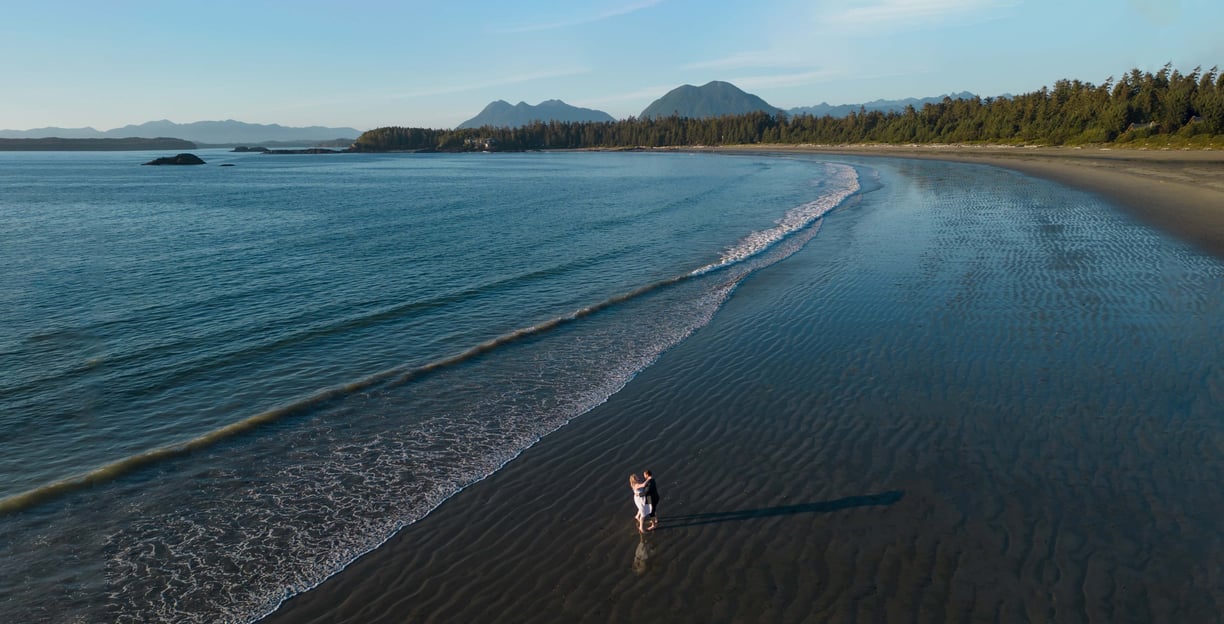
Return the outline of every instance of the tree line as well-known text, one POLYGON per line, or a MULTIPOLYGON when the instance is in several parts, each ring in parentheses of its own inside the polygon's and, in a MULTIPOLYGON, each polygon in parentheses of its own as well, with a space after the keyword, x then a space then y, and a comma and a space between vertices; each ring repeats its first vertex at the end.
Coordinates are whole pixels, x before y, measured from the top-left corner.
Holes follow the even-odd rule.
POLYGON ((69 138, 47 137, 45 138, 0 138, 0 151, 130 151, 153 150, 189 150, 198 148, 195 143, 181 139, 171 138, 69 138))
POLYGON ((443 130, 386 126, 363 133, 352 146, 352 151, 500 151, 546 149, 710 146, 740 144, 846 144, 869 143, 902 144, 965 143, 1065 145, 1123 143, 1163 136, 1184 138, 1224 136, 1224 75, 1215 68, 1182 73, 1168 65, 1154 73, 1134 69, 1116 80, 1111 77, 1100 85, 1065 79, 1031 93, 1011 97, 951 99, 893 112, 859 110, 844 117, 752 113, 699 119, 675 116, 660 118, 633 118, 612 122, 536 122, 522 127, 443 130))

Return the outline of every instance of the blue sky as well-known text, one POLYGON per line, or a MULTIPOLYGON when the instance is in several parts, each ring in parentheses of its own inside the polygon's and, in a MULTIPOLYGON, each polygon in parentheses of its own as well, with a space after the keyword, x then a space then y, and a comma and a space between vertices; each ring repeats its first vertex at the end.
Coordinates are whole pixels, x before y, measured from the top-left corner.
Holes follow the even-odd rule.
POLYGON ((603 110, 620 119, 637 113, 675 86, 725 79, 781 108, 930 96, 965 90, 985 96, 1029 92, 1066 77, 1098 84, 1133 68, 1154 72, 1168 62, 1181 71, 1224 65, 1224 3, 1219 0, 830 0, 734 2, 720 0, 466 1, 242 1, 3 0, 0 13, 0 129, 23 129, 47 126, 111 128, 163 118, 182 123, 216 118, 287 125, 452 127, 473 116, 492 100, 539 102, 548 98, 603 110))

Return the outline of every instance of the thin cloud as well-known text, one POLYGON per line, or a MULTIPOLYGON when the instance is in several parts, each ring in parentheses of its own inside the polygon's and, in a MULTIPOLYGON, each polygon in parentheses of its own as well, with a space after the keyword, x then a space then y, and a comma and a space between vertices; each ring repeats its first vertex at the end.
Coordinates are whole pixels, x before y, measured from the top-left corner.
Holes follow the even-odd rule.
POLYGON ((677 84, 667 84, 647 87, 631 92, 621 93, 600 98, 594 101, 608 103, 631 101, 646 98, 657 98, 674 89, 680 85, 677 84))
POLYGON ((685 70, 722 70, 752 68, 788 68, 800 67, 806 64, 792 59, 776 51, 761 50, 757 51, 742 52, 728 57, 691 63, 681 66, 685 70))
POLYGON ((823 69, 797 73, 739 77, 731 81, 742 89, 780 88, 804 86, 828 81, 844 74, 841 70, 823 69))
POLYGON ((920 24, 925 25, 992 9, 1008 8, 1017 4, 1017 0, 874 0, 858 6, 853 6, 827 15, 824 20, 828 24, 871 27, 900 26, 911 24, 920 24))
POLYGON ((525 74, 510 75, 501 78, 460 85, 449 85, 399 94, 394 97, 407 98, 426 97, 466 92, 496 86, 503 86, 540 80, 585 74, 590 72, 591 68, 569 68, 563 69, 525 74))
POLYGON ((1166 0, 1128 0, 1131 8, 1139 12, 1146 21, 1160 27, 1168 26, 1175 22, 1180 15, 1180 2, 1170 2, 1166 0))
POLYGON ((664 0, 644 0, 639 2, 629 4, 606 10, 597 14, 573 18, 563 21, 538 23, 489 29, 494 33, 503 34, 512 34, 561 29, 600 21, 629 14, 661 4, 664 0))

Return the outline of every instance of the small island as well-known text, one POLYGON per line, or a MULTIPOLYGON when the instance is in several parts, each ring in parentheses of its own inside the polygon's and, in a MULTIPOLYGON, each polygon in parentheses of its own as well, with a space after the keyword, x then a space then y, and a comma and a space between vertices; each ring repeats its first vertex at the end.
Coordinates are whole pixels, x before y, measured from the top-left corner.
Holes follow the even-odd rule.
POLYGON ((144 165, 201 165, 206 163, 196 155, 189 153, 181 153, 175 156, 161 157, 142 164, 144 165))

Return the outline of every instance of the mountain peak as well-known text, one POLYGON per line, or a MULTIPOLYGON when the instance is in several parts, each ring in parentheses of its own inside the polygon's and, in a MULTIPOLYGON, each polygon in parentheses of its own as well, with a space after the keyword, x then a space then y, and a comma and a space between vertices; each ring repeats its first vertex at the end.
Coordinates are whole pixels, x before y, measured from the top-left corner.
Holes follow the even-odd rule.
POLYGON ((495 101, 486 106, 478 115, 458 125, 455 129, 476 128, 486 126, 516 128, 538 121, 583 122, 610 122, 616 120, 603 111, 572 106, 560 100, 550 99, 533 106, 521 101, 516 106, 511 106, 502 100, 495 101))
POLYGON ((700 87, 689 85, 683 85, 672 90, 649 105, 641 114, 641 118, 656 118, 674 115, 691 118, 704 118, 728 115, 736 115, 759 111, 775 114, 779 109, 770 105, 758 96, 743 91, 731 83, 722 81, 711 81, 700 87))

